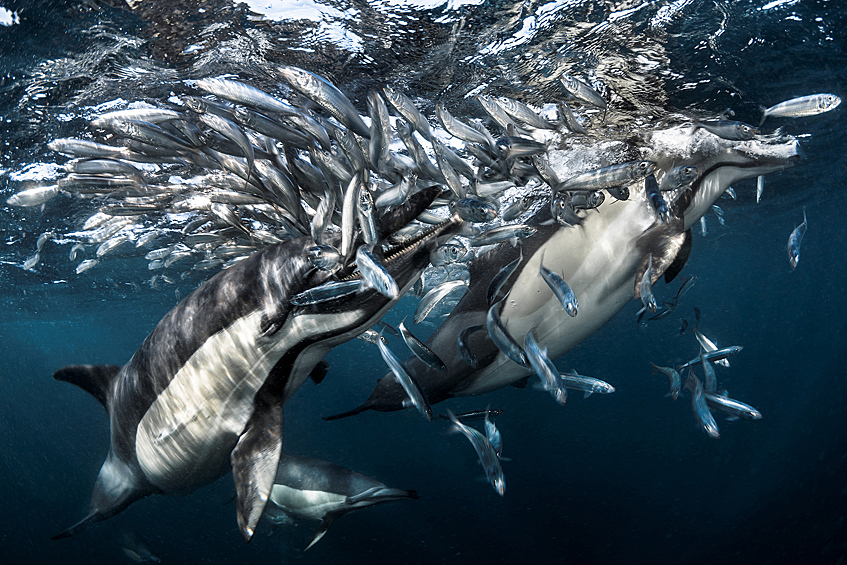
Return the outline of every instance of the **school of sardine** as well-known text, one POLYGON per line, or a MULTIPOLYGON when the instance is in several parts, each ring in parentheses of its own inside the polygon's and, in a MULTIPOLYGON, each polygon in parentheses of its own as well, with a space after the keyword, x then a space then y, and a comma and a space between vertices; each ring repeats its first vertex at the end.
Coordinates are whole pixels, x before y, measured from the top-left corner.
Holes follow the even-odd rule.
MULTIPOLYGON (((608 198, 626 201, 632 189, 645 190, 658 222, 670 223, 669 204, 704 172, 693 166, 679 166, 662 175, 653 161, 633 160, 582 170, 562 180, 546 159, 551 148, 564 147, 563 138, 590 135, 578 112, 593 108, 608 112, 607 100, 587 82, 565 73, 560 78, 563 100, 544 111, 507 97, 480 94, 475 97, 493 128, 454 116, 442 101, 435 104, 434 119, 427 118, 403 92, 388 86, 367 95, 368 123, 344 93, 325 78, 293 66, 277 67, 282 92, 296 94, 288 99, 224 77, 195 80, 196 94, 170 98, 167 107, 140 107, 103 113, 90 121, 92 132, 84 138, 54 139, 48 148, 68 158, 64 165, 65 175, 52 184, 23 189, 6 200, 10 206, 37 207, 59 197, 89 201, 92 213, 76 231, 67 234, 45 233, 38 238, 37 249, 22 262, 23 269, 37 269, 45 243, 61 240, 72 245, 69 257, 78 275, 104 267, 111 255, 143 254, 151 271, 213 272, 230 266, 266 245, 305 235, 314 239, 307 257, 314 268, 335 272, 355 262, 356 274, 300 293, 291 300, 296 307, 332 301, 370 287, 393 299, 403 292, 382 264, 394 241, 380 241, 379 214, 427 187, 440 186, 443 195, 401 236, 412 240, 443 222, 464 222, 463 233, 431 253, 432 269, 416 287, 420 300, 412 321, 417 324, 437 318, 440 306, 470 285, 461 264, 497 245, 519 245, 537 229, 522 222, 531 210, 548 205, 555 222, 578 229, 581 214, 593 212, 608 198), (308 109, 291 101, 309 99, 308 109), (354 249, 357 233, 365 243, 354 249), (405 151, 394 150, 397 138, 405 151)), ((612 384, 573 372, 560 372, 532 331, 513 337, 498 315, 509 299, 500 289, 526 257, 522 254, 501 268, 487 289, 488 315, 484 325, 469 325, 456 336, 457 352, 468 365, 478 366, 469 341, 475 332, 486 332, 504 354, 539 377, 539 386, 564 405, 569 388, 589 394, 614 392, 612 384)), ((729 367, 729 357, 741 347, 719 348, 694 327, 701 352, 680 367, 652 366, 670 380, 670 395, 675 401, 684 389, 690 393, 696 422, 712 438, 720 437, 712 411, 722 411, 734 418, 760 419, 761 413, 720 390, 715 364, 729 367)), ((783 102, 766 109, 758 126, 722 119, 691 118, 690 125, 726 140, 753 140, 767 118, 797 118, 834 110, 841 100, 833 94, 817 94, 783 102)), ((434 414, 425 394, 388 346, 383 332, 399 335, 415 357, 443 372, 445 364, 402 322, 398 331, 386 325, 360 336, 375 344, 414 407, 429 421, 434 414)), ((470 440, 495 491, 504 496, 505 480, 500 462, 501 436, 490 416, 500 411, 485 410, 483 434, 448 411, 451 428, 470 440)), ((651 255, 635 289, 652 321, 668 315, 695 279, 685 281, 674 299, 659 306, 652 291, 654 259, 651 255)), ((542 257, 537 273, 560 301, 565 316, 578 317, 579 299, 564 278, 544 266, 542 257)), ((791 235, 787 249, 792 270, 797 266, 806 220, 791 235)), ((149 282, 150 286, 174 278, 158 273, 149 282)), ((725 212, 716 205, 714 212, 722 223, 725 212)), ((756 198, 758 203, 764 184, 760 178, 756 198)))

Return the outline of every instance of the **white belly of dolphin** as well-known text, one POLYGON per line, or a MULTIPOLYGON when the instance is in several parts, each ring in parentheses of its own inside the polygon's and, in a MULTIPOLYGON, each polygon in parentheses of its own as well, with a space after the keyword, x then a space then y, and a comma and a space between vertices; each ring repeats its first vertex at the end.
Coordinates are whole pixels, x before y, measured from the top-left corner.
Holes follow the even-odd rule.
MULTIPOLYGON (((547 348, 550 359, 558 358, 597 330, 616 314, 632 297, 636 272, 642 256, 635 248, 635 242, 656 220, 641 191, 627 201, 608 201, 601 206, 599 214, 591 210, 581 226, 559 230, 544 247, 527 260, 527 266, 515 282, 501 312, 501 319, 510 334, 522 345, 526 333, 535 328, 540 343, 547 348), (563 277, 575 293, 579 305, 578 316, 571 318, 538 273, 545 247, 544 265, 563 277)), ((512 383, 532 372, 512 361, 502 353, 498 353, 497 358, 481 372, 462 384, 455 392, 462 395, 483 394, 512 383)))
POLYGON ((183 492, 215 479, 227 470, 230 462, 230 454, 252 413, 255 394, 263 384, 270 370, 287 348, 287 340, 283 333, 278 340, 257 340, 262 312, 256 311, 209 338, 188 360, 153 403, 138 425, 136 436, 136 452, 140 466, 148 480, 163 491, 171 493, 183 492))
POLYGON ((300 490, 276 483, 271 490, 270 500, 279 507, 297 516, 317 520, 321 520, 327 512, 337 509, 343 505, 347 497, 343 495, 323 491, 307 490, 300 490))

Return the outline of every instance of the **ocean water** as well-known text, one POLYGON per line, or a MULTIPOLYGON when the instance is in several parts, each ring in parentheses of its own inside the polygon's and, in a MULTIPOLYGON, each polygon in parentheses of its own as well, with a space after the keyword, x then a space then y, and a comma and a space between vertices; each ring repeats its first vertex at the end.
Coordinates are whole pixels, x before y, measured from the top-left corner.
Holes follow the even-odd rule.
MULTIPOLYGON (((130 246, 89 272, 77 275, 65 239, 47 242, 35 268, 23 269, 42 232, 71 232, 87 203, 57 198, 38 208, 0 207, 0 516, 0 560, 4 563, 131 563, 122 549, 142 541, 164 563, 383 563, 571 562, 576 563, 843 563, 847 554, 847 451, 845 347, 845 178, 847 174, 844 107, 818 116, 767 123, 799 138, 806 157, 798 166, 767 176, 761 204, 755 203, 756 179, 735 184, 738 200, 720 199, 726 226, 709 212, 706 236, 695 225, 692 255, 682 274, 700 277, 670 317, 638 327, 636 301, 556 363, 611 382, 614 395, 571 398, 563 408, 540 391, 507 387, 487 395, 448 401, 437 409, 499 408, 507 492, 502 499, 489 487, 467 441, 409 410, 326 422, 320 418, 361 404, 386 369, 374 346, 355 339, 329 353, 330 373, 320 386, 307 382, 285 407, 285 450, 342 464, 395 487, 417 489, 422 498, 377 506, 340 518, 316 546, 304 554, 314 523, 261 528, 251 543, 244 544, 236 526, 231 475, 181 498, 151 497, 67 540, 49 540, 85 515, 94 479, 107 451, 110 427, 101 406, 82 391, 50 378, 64 364, 125 363, 162 316, 207 276, 197 272, 151 288, 146 260, 130 246), (693 335, 678 335, 683 318, 693 325, 695 306, 702 312, 699 329, 721 345, 742 344, 745 350, 717 373, 721 387, 763 412, 761 421, 718 419, 722 438, 711 440, 697 428, 687 395, 671 401, 664 378, 651 373, 649 362, 680 364, 698 351, 693 335), (785 243, 805 210, 809 222, 798 267, 789 269, 785 243)), ((171 1, 103 2, 4 1, 0 18, 1 201, 32 182, 49 177, 58 157, 46 147, 51 139, 80 135, 92 114, 138 100, 154 103, 191 90, 186 80, 231 74, 269 91, 277 87, 270 68, 289 63, 330 77, 364 111, 367 92, 387 83, 412 95, 434 124, 434 101, 442 100, 457 117, 483 117, 471 94, 481 91, 512 96, 539 106, 562 97, 555 78, 562 70, 590 79, 611 101, 614 125, 631 129, 675 114, 714 118, 731 108, 735 118, 757 125, 763 107, 813 92, 847 93, 847 4, 821 0, 672 2, 389 0, 378 2, 254 0, 248 3, 171 1)), ((418 298, 406 297, 385 318, 394 325, 413 312, 418 298)), ((676 282, 655 287, 660 300, 676 293, 676 282)))

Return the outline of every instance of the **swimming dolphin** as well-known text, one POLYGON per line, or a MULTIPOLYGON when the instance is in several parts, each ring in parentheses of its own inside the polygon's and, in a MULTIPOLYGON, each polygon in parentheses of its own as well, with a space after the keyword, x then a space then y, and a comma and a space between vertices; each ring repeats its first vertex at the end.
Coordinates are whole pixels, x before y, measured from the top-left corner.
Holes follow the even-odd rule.
MULTIPOLYGON (((374 324, 396 302, 369 288, 333 301, 305 306, 292 306, 291 297, 336 277, 357 276, 350 265, 335 275, 313 268, 307 258, 306 249, 315 244, 308 238, 297 238, 264 248, 207 281, 165 315, 126 365, 77 365, 58 369, 53 378, 78 385, 102 403, 110 417, 111 447, 95 484, 87 517, 53 539, 69 537, 93 523, 115 515, 136 500, 155 493, 182 495, 214 480, 232 469, 236 487, 238 527, 248 542, 262 514, 276 474, 281 450, 283 404, 299 387, 332 347, 357 336, 374 324)), ((399 246, 384 251, 384 265, 403 292, 411 286, 428 264, 428 257, 440 236, 449 236, 462 222, 454 217, 399 246)), ((435 199, 441 189, 430 187, 411 197, 407 204, 384 215, 380 222, 382 239, 407 225, 435 199)))
MULTIPOLYGON (((512 361, 496 347, 485 331, 471 332, 467 341, 478 361, 478 370, 466 363, 457 350, 456 338, 466 327, 484 325, 489 307, 486 294, 490 282, 501 267, 523 254, 523 260, 502 291, 508 294, 499 316, 509 333, 521 344, 527 332, 535 328, 538 341, 555 360, 600 328, 633 298, 640 298, 639 284, 652 256, 652 283, 663 275, 669 283, 686 263, 691 246, 691 228, 733 182, 788 168, 799 160, 799 146, 794 138, 786 136, 759 137, 745 142, 729 141, 684 127, 654 131, 645 139, 641 157, 656 163, 656 176, 684 163, 697 166, 701 176, 670 194, 673 199, 671 222, 660 220, 647 198, 643 182, 632 185, 630 199, 623 201, 608 198, 595 210, 581 211, 579 226, 561 226, 552 220, 548 205, 527 222, 538 230, 535 234, 521 240, 520 247, 502 245, 470 261, 470 288, 445 321, 431 336, 426 345, 447 365, 447 371, 434 371, 413 357, 403 363, 433 404, 451 397, 482 394, 525 379, 532 371, 512 361), (538 272, 543 257, 544 266, 563 277, 573 290, 580 304, 577 317, 569 316, 538 272)), ((392 378, 383 378, 362 406, 324 419, 337 419, 370 410, 389 411, 401 409, 406 395, 392 378)), ((551 151, 550 164, 556 164, 555 151, 551 151)))
POLYGON ((271 517, 277 512, 321 521, 313 538, 304 551, 310 548, 321 539, 335 519, 351 511, 385 502, 420 498, 416 492, 391 488, 372 478, 335 464, 316 459, 282 453, 275 480, 270 493, 270 505, 267 510, 271 517))

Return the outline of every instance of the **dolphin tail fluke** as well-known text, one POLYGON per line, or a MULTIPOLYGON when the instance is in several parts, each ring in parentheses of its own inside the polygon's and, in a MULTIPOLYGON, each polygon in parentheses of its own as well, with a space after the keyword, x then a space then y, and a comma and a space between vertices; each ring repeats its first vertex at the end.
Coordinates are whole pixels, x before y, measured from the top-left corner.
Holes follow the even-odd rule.
POLYGON ((105 516, 102 516, 99 511, 93 510, 84 518, 79 522, 62 532, 52 537, 51 540, 56 540, 68 538, 76 534, 85 529, 92 524, 105 518, 105 516))

